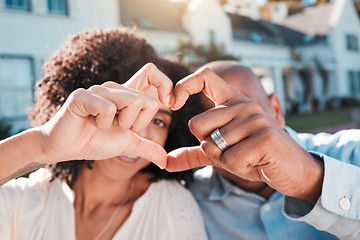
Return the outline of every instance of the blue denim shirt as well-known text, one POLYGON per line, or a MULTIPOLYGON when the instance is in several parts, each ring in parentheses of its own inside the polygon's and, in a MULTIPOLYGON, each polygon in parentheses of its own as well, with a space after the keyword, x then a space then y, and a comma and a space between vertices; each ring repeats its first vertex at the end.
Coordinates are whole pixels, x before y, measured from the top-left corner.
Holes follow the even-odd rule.
MULTIPOLYGON (((335 193, 333 187, 334 175, 328 174, 335 171, 338 166, 331 164, 327 164, 329 157, 321 155, 325 162, 325 174, 323 186, 323 193, 318 202, 315 206, 300 200, 284 197, 280 192, 275 192, 269 199, 265 199, 258 195, 253 193, 247 192, 234 185, 210 167, 203 168, 195 174, 195 181, 191 188, 203 214, 206 227, 208 233, 209 239, 225 239, 229 240, 234 239, 292 239, 338 239, 337 237, 327 232, 321 231, 312 226, 318 224, 325 223, 327 219, 322 219, 327 214, 322 214, 315 210, 322 208, 327 213, 332 212, 331 216, 338 214, 339 208, 339 198, 335 197, 331 204, 333 209, 325 209, 324 203, 327 201, 323 195, 335 195, 344 193, 335 193), (305 219, 307 215, 311 215, 310 220, 305 219), (333 179, 329 182, 327 179, 333 179), (307 222, 315 224, 310 225, 307 222)), ((286 130, 302 147, 309 151, 319 151, 325 154, 329 154, 341 160, 346 158, 345 162, 360 166, 360 156, 357 160, 353 160, 357 154, 357 146, 360 142, 360 138, 350 144, 349 139, 345 139, 340 137, 330 138, 329 135, 317 136, 303 134, 299 135, 288 127, 286 130), (346 141, 345 147, 340 147, 341 141, 346 141)), ((360 181, 354 181, 348 189, 356 189, 354 193, 359 193, 359 189, 360 181)), ((351 220, 354 224, 351 229, 359 228, 359 221, 351 220)), ((352 208, 355 213, 360 214, 358 208, 352 208)), ((336 233, 342 236, 337 229, 336 233)), ((360 136, 360 130, 356 133, 360 136)), ((360 196, 358 196, 358 202, 360 202, 360 196)), ((335 163, 340 162, 334 159, 335 163)), ((321 229, 321 225, 316 227, 321 229)), ((326 226, 322 228, 328 230, 326 226)))

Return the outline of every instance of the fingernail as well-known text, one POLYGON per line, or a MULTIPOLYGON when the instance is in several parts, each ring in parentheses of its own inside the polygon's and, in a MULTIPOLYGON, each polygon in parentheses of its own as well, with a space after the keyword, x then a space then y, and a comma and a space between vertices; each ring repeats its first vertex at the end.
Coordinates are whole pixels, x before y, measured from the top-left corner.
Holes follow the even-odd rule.
POLYGON ((171 98, 170 105, 172 109, 174 109, 176 101, 175 96, 171 96, 171 98))
POLYGON ((159 168, 163 170, 164 168, 165 170, 165 166, 162 165, 164 164, 155 163, 159 168))
POLYGON ((169 107, 171 107, 171 96, 169 96, 171 95, 167 96, 166 101, 166 105, 169 107))

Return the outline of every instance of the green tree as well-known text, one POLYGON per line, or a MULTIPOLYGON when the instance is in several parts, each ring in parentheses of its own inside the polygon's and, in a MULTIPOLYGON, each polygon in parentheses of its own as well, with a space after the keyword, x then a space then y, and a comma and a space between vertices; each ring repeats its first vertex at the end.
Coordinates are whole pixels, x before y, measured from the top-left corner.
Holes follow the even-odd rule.
POLYGON ((354 0, 354 4, 358 14, 360 17, 360 0, 354 0))

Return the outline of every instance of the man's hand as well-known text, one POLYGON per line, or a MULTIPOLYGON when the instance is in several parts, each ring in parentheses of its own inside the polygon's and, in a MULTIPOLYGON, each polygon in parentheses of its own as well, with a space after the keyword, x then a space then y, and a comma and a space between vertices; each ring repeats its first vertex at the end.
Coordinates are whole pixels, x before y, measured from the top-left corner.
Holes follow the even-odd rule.
POLYGON ((200 140, 201 145, 197 147, 178 149, 168 154, 168 161, 167 170, 176 171, 207 165, 214 165, 222 168, 242 178, 254 181, 264 181, 270 186, 286 195, 296 197, 310 201, 315 202, 320 195, 323 175, 323 166, 313 156, 303 149, 256 103, 252 101, 234 89, 209 69, 206 68, 178 82, 174 89, 172 103, 173 110, 181 108, 190 95, 202 91, 215 103, 215 107, 193 118, 189 123, 191 132, 200 140), (221 134, 231 147, 222 153, 209 135, 216 129, 220 129, 221 134))

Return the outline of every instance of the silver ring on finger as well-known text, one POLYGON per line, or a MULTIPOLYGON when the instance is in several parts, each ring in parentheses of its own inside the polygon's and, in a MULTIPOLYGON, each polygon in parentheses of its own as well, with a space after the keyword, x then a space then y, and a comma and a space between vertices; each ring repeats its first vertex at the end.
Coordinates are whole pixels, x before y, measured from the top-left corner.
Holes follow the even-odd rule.
POLYGON ((212 139, 219 149, 223 152, 227 150, 227 149, 231 147, 223 137, 220 132, 219 129, 217 129, 210 135, 212 139))

